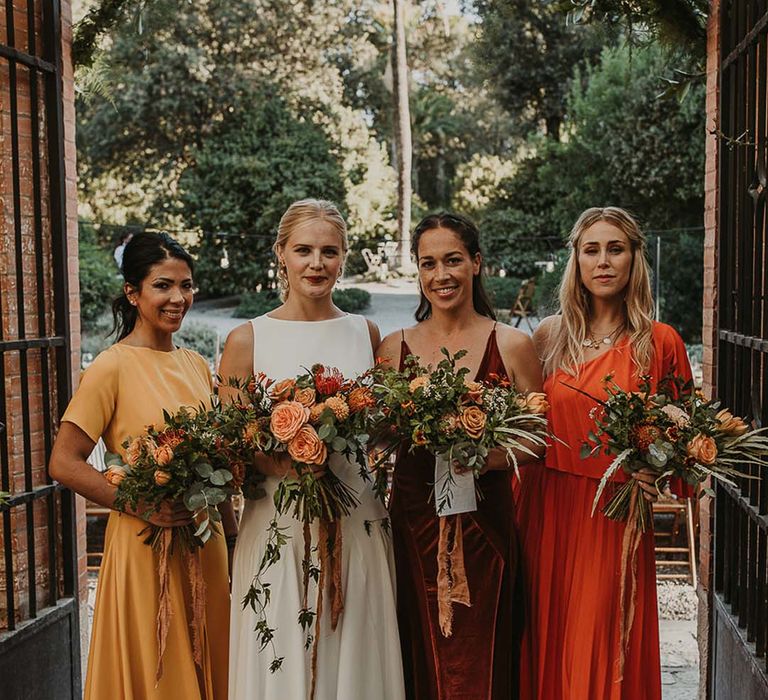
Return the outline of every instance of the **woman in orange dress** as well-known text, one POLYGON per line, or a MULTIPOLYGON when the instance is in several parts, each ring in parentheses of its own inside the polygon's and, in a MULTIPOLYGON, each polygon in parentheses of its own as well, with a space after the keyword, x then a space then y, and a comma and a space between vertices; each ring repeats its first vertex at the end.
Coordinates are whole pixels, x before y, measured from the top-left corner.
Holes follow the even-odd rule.
MULTIPOLYGON (((518 697, 519 642, 524 616, 519 575, 519 545, 514 520, 514 503, 506 456, 501 450, 491 450, 485 469, 477 481, 481 494, 476 511, 437 517, 432 491, 435 480, 435 459, 425 449, 409 452, 402 451, 395 466, 390 510, 396 563, 398 616, 407 696, 410 700, 508 700, 518 697), (462 550, 468 593, 460 602, 455 596, 457 579, 438 570, 438 555, 442 543, 449 551, 454 573, 460 570, 453 557, 462 550)), ((426 217, 415 229, 411 249, 418 265, 421 296, 416 326, 388 335, 376 355, 402 369, 405 356, 415 354, 423 365, 435 365, 442 359, 441 348, 468 353, 457 363, 470 369, 469 376, 477 380, 508 379, 521 391, 541 391, 541 369, 529 337, 517 330, 495 322, 492 307, 483 289, 479 232, 472 222, 455 214, 439 214, 426 217)), ((521 464, 533 459, 528 454, 517 454, 521 464)))
MULTIPOLYGON (((625 524, 590 512, 599 480, 612 458, 602 454, 581 460, 580 449, 594 423, 591 414, 597 403, 567 385, 574 386, 595 397, 605 398, 603 380, 609 373, 623 390, 638 389, 639 374, 649 374, 652 386, 670 373, 689 380, 691 373, 683 341, 672 327, 652 320, 653 307, 644 236, 629 213, 614 207, 587 209, 577 221, 570 235, 571 253, 560 287, 560 314, 544 319, 534 334, 535 348, 544 362, 545 388, 550 404, 550 430, 558 439, 547 450, 544 464, 525 469, 518 496, 518 520, 522 542, 529 613, 523 644, 521 698, 543 700, 661 700, 661 681, 653 531, 646 532, 637 551, 637 582, 634 619, 626 644, 622 671, 620 620, 622 612, 620 570, 625 524)), ((651 473, 634 474, 649 501, 658 497, 651 473)), ((622 472, 616 481, 628 478, 622 472)))
MULTIPOLYGON (((226 545, 223 536, 213 536, 199 554, 207 592, 204 618, 200 620, 201 654, 195 661, 187 564, 178 549, 170 558, 169 595, 172 612, 163 659, 162 677, 157 681, 158 651, 156 628, 159 595, 158 556, 141 535, 147 524, 141 513, 114 511, 115 486, 85 461, 101 436, 110 452, 123 454, 122 443, 128 437, 140 435, 148 424, 163 425, 163 408, 174 413, 180 406, 195 406, 208 401, 213 388, 207 362, 195 352, 174 346, 172 337, 193 302, 192 259, 168 234, 140 233, 127 244, 123 256, 124 292, 113 305, 119 342, 100 354, 87 370, 62 419, 49 466, 50 476, 97 504, 112 509, 108 522, 96 599, 85 688, 85 700, 177 700, 226 700, 227 692, 229 597, 226 545)), ((189 524, 189 514, 181 503, 167 503, 147 521, 164 528, 189 524)), ((221 508, 226 532, 232 536, 237 529, 230 503, 221 508)))

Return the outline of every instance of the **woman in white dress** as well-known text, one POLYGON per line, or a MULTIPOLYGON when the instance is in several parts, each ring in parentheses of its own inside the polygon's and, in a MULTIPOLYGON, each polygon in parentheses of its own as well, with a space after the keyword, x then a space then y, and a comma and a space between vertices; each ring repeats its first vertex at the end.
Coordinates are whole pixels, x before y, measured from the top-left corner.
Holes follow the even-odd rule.
MULTIPOLYGON (((347 247, 346 224, 334 205, 326 201, 304 200, 292 204, 281 219, 274 249, 278 259, 278 277, 283 288, 284 302, 280 307, 233 330, 224 348, 219 374, 225 380, 232 376, 242 378, 261 371, 274 381, 293 377, 316 363, 338 368, 346 378, 353 378, 371 367, 380 336, 376 326, 362 317, 344 313, 333 304, 331 294, 342 268, 347 247)), ((331 629, 330 614, 323 614, 318 638, 314 700, 400 700, 404 698, 402 665, 395 604, 394 564, 386 510, 374 495, 370 484, 360 478, 358 465, 339 459, 328 467, 357 492, 360 505, 342 522, 342 578, 344 608, 335 630, 331 629)), ((265 551, 268 527, 275 511, 272 497, 281 478, 291 471, 290 460, 257 455, 257 467, 265 476, 266 498, 246 502, 233 558, 229 688, 229 700, 261 699, 302 700, 309 697, 312 683, 312 649, 305 646, 306 636, 297 619, 303 596, 303 523, 287 515, 278 523, 290 537, 278 562, 269 568, 263 580, 271 584, 271 598, 267 611, 267 623, 276 630, 274 655, 284 658, 280 669, 271 673, 272 647, 262 649, 254 628, 258 619, 250 607, 243 609, 241 604, 265 551)), ((308 601, 316 599, 316 590, 309 589, 308 601)), ((313 526, 313 543, 317 543, 317 527, 313 526)), ((327 611, 331 610, 329 599, 322 606, 327 611)), ((222 388, 225 397, 232 391, 222 388)))

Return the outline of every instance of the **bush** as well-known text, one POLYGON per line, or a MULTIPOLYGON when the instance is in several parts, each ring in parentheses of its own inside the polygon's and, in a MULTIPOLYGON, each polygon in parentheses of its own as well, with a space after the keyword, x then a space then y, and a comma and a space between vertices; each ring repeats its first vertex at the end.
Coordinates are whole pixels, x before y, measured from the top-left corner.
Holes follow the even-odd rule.
POLYGON ((109 251, 103 249, 96 244, 94 231, 88 227, 81 227, 79 238, 79 266, 81 317, 82 328, 86 330, 95 327, 100 317, 109 311, 113 298, 119 294, 121 286, 121 279, 116 264, 109 251))
POLYGON ((514 303, 520 290, 522 282, 521 280, 513 277, 487 277, 484 281, 484 285, 494 307, 498 309, 511 310, 514 303))
POLYGON ((276 308, 281 304, 280 299, 275 295, 265 292, 253 292, 241 296, 240 303, 232 314, 237 318, 254 318, 263 315, 276 308))
POLYGON ((174 342, 177 346, 187 348, 196 352, 203 356, 209 363, 213 364, 215 360, 217 336, 217 331, 213 328, 203 323, 195 322, 185 322, 178 332, 174 334, 174 342))
POLYGON ((340 309, 348 313, 358 313, 366 309, 370 306, 371 297, 370 293, 365 290, 356 288, 347 288, 333 291, 333 300, 335 305, 340 309))

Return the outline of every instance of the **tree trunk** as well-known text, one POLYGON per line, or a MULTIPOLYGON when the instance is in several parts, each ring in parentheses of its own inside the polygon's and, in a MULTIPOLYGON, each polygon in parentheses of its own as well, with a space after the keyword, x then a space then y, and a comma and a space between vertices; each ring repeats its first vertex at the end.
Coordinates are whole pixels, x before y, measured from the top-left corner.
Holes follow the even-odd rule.
POLYGON ((392 64, 393 64, 395 120, 395 139, 397 155, 398 195, 397 207, 400 267, 404 270, 413 270, 413 265, 410 254, 410 239, 412 187, 411 179, 412 157, 412 143, 408 83, 408 71, 405 34, 404 5, 407 0, 393 0, 394 18, 392 64))

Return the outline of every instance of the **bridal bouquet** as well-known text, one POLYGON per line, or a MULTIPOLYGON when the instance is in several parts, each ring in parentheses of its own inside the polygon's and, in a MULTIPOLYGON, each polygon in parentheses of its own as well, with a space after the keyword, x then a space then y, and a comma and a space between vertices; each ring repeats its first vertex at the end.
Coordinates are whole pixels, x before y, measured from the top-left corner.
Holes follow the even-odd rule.
MULTIPOLYGON (((518 465, 515 450, 535 456, 529 445, 545 447, 547 434, 547 422, 544 415, 548 409, 545 395, 537 392, 522 394, 512 387, 507 379, 494 376, 488 381, 467 381, 468 368, 457 368, 456 362, 467 353, 463 350, 453 355, 443 348, 444 357, 433 370, 420 366, 415 356, 406 357, 403 373, 380 365, 375 370, 374 392, 379 407, 380 421, 401 440, 410 442, 410 450, 423 446, 439 459, 479 474, 485 466, 490 449, 505 449, 508 462, 519 476, 518 465)), ((455 476, 452 470, 447 470, 441 484, 435 483, 438 514, 452 506, 455 476)))
POLYGON ((202 624, 205 606, 205 588, 198 550, 219 530, 218 524, 222 520, 217 506, 234 493, 242 481, 243 467, 234 457, 231 448, 214 429, 218 408, 206 409, 202 405, 196 412, 183 407, 173 415, 164 411, 165 424, 161 429, 149 425, 144 433, 124 442, 125 460, 118 455, 107 453, 105 478, 116 487, 115 509, 143 509, 142 517, 146 520, 159 510, 164 501, 182 501, 191 515, 191 524, 179 527, 162 527, 150 524, 141 532, 146 534, 145 543, 152 546, 159 556, 160 599, 157 622, 158 654, 157 678, 162 677, 162 661, 172 612, 169 591, 170 579, 169 574, 170 556, 175 548, 179 549, 186 562, 192 596, 193 655, 198 665, 202 664, 202 624))
MULTIPOLYGON (((751 463, 768 467, 768 429, 751 430, 745 422, 722 407, 719 401, 707 399, 702 393, 693 390, 692 384, 673 377, 663 378, 654 394, 647 376, 640 381, 639 392, 622 391, 608 375, 604 381, 607 397, 605 401, 592 397, 598 404, 594 412, 596 427, 582 448, 582 458, 604 451, 615 457, 600 481, 593 505, 593 514, 608 483, 621 467, 627 475, 644 468, 654 471, 657 485, 671 477, 678 477, 691 486, 699 484, 711 477, 733 485, 732 476, 743 476, 737 465, 751 463)), ((620 521, 635 516, 640 531, 644 533, 651 523, 650 505, 638 494, 639 485, 631 479, 616 489, 601 511, 608 517, 620 521)))
MULTIPOLYGON (((265 572, 280 559, 280 550, 288 538, 280 524, 280 517, 289 514, 303 523, 304 547, 303 576, 304 599, 298 618, 307 635, 307 646, 314 643, 313 664, 316 657, 316 645, 323 592, 328 586, 332 603, 331 624, 335 628, 343 607, 341 580, 341 520, 358 505, 357 493, 329 468, 318 477, 312 467, 325 466, 334 455, 357 462, 363 479, 375 479, 375 489, 382 497, 387 485, 379 475, 372 477, 368 467, 369 414, 375 403, 365 374, 356 380, 346 380, 337 369, 317 364, 297 377, 274 382, 262 374, 241 382, 229 379, 229 385, 238 390, 239 398, 222 410, 220 430, 235 446, 241 460, 249 461, 258 451, 274 457, 286 455, 290 458, 294 473, 282 478, 274 493, 275 514, 271 522, 266 550, 243 602, 243 607, 250 606, 257 616, 256 631, 263 649, 272 642, 275 630, 269 626, 266 617, 270 596, 269 583, 263 580, 265 572), (310 578, 318 582, 317 610, 312 610, 306 601, 310 578), (318 522, 318 564, 313 563, 310 524, 318 522), (311 630, 313 621, 317 627, 313 637, 311 630)), ((271 666, 272 671, 280 669, 283 659, 275 654, 271 666)), ((243 494, 249 497, 252 470, 246 477, 243 494)))

